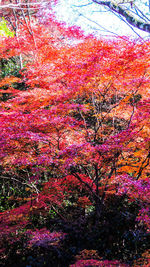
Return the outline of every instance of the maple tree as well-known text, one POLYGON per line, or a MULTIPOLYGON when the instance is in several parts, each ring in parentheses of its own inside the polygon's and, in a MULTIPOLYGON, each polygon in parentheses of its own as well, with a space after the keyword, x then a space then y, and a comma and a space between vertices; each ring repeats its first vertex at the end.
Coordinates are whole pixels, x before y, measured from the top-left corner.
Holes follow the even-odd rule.
MULTIPOLYGON (((150 92, 149 88, 150 80, 149 76, 150 66, 150 50, 149 41, 134 41, 124 37, 113 40, 97 39, 93 36, 85 36, 79 28, 67 28, 51 19, 46 25, 40 24, 33 19, 32 26, 32 39, 26 23, 21 25, 17 36, 2 37, 0 45, 1 58, 7 60, 18 57, 21 53, 23 62, 19 75, 2 75, 0 83, 0 95, 9 94, 6 99, 1 98, 0 107, 0 123, 1 127, 0 138, 0 156, 2 187, 7 191, 10 184, 17 188, 21 187, 23 191, 21 198, 12 194, 8 199, 14 204, 14 209, 6 210, 1 213, 1 235, 3 243, 7 235, 8 242, 12 242, 11 234, 19 232, 13 240, 15 243, 23 234, 23 229, 32 224, 34 216, 40 216, 44 218, 52 211, 65 222, 71 221, 73 216, 69 214, 69 209, 77 209, 86 220, 86 214, 91 207, 94 212, 95 226, 108 211, 119 201, 124 205, 136 205, 136 223, 149 231, 149 177, 150 173, 149 162, 150 155, 149 146, 149 106, 150 92), (18 85, 25 84, 23 89, 18 85), (54 24, 55 30, 51 31, 54 24)), ((45 238, 49 240, 49 234, 46 230, 41 233, 37 231, 37 239, 35 231, 31 235, 35 240, 45 238)), ((126 219, 129 213, 124 213, 126 219)), ((58 237, 62 235, 58 233, 58 237)))

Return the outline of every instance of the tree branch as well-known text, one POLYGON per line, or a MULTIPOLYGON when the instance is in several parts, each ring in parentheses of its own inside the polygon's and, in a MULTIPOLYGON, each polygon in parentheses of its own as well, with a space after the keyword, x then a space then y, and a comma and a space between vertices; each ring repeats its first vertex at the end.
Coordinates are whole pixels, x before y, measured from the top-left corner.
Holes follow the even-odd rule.
POLYGON ((149 161, 150 161, 150 152, 148 153, 147 157, 144 159, 138 172, 138 174, 137 174, 137 181, 140 177, 141 176, 143 171, 149 165, 149 161), (146 163, 146 164, 145 163, 146 163), (145 164, 145 165, 144 164, 145 164))
POLYGON ((124 8, 117 4, 111 1, 107 1, 91 0, 95 3, 101 5, 106 6, 111 10, 115 12, 125 18, 129 24, 143 31, 150 33, 150 24, 137 19, 138 18, 135 18, 131 12, 125 10, 124 8))

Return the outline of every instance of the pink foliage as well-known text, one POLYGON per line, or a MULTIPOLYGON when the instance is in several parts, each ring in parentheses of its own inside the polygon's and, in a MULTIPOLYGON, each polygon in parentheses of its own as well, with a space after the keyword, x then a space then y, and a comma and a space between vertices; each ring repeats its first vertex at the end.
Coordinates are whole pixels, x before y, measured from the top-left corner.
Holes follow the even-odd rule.
POLYGON ((48 247, 50 245, 59 245, 60 241, 64 239, 66 235, 65 233, 59 232, 51 232, 45 228, 42 228, 42 229, 34 231, 28 231, 27 233, 29 236, 30 240, 28 242, 28 246, 31 247, 48 247))
POLYGON ((70 267, 86 267, 90 266, 93 267, 97 266, 100 267, 112 267, 110 266, 119 267, 127 267, 128 265, 120 263, 120 262, 116 260, 112 261, 105 260, 101 261, 103 260, 89 259, 87 260, 80 260, 78 261, 74 264, 70 265, 70 267))

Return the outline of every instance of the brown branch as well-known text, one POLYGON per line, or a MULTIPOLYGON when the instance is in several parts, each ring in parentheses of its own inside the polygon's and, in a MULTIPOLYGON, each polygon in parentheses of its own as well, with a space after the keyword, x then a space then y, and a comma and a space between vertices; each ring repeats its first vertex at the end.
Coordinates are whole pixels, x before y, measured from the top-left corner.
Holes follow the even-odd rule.
POLYGON ((61 219, 65 222, 67 222, 67 221, 58 211, 52 204, 51 207, 61 219))
POLYGON ((82 180, 78 174, 72 170, 71 173, 74 177, 75 177, 83 184, 89 189, 92 194, 94 198, 101 200, 99 196, 95 193, 91 186, 86 182, 82 180))
POLYGON ((140 168, 137 176, 137 180, 138 180, 140 176, 141 176, 144 169, 145 168, 149 165, 150 157, 150 151, 147 156, 143 161, 140 168), (144 166, 145 163, 147 164, 145 165, 144 166), (145 162, 147 161, 147 163, 145 162))
POLYGON ((11 180, 17 182, 18 183, 22 183, 20 184, 25 185, 29 187, 30 188, 35 190, 37 194, 39 194, 39 190, 37 188, 34 184, 31 184, 31 185, 25 182, 23 182, 13 177, 1 176, 0 177, 0 178, 5 179, 11 180))
POLYGON ((128 23, 133 26, 143 31, 150 33, 150 24, 142 21, 140 20, 136 20, 138 19, 134 17, 133 14, 132 14, 128 12, 122 7, 119 5, 118 5, 111 1, 107 1, 91 0, 95 3, 101 5, 106 6, 111 10, 125 18, 128 23))

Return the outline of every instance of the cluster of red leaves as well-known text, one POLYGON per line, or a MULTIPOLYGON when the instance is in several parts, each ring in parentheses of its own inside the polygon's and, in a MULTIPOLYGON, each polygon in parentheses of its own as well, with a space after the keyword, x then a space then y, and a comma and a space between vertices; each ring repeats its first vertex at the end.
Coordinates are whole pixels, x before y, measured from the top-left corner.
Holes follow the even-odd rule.
POLYGON ((100 257, 99 256, 97 251, 95 250, 89 250, 85 249, 81 251, 80 251, 79 255, 75 256, 76 260, 75 264, 70 265, 70 267, 75 267, 75 266, 79 267, 81 266, 85 267, 90 265, 91 266, 103 266, 101 267, 108 266, 117 266, 127 267, 128 265, 122 263, 116 260, 113 261, 105 260, 100 257))
POLYGON ((75 176, 71 175, 66 176, 63 178, 59 178, 55 179, 53 178, 44 184, 43 189, 41 193, 38 197, 38 202, 45 201, 43 202, 48 203, 51 205, 57 205, 61 207, 65 207, 65 203, 64 200, 66 200, 70 198, 71 197, 78 195, 76 204, 83 207, 88 206, 91 204, 90 199, 89 201, 90 194, 89 190, 86 189, 85 183, 89 184, 94 187, 96 186, 92 185, 92 180, 88 177, 82 174, 78 174, 79 178, 80 176, 81 181, 78 180, 75 176), (85 195, 83 197, 83 191, 85 195))
POLYGON ((11 211, 6 211, 0 214, 0 250, 1 252, 5 252, 5 250, 9 243, 9 245, 11 245, 19 240, 20 240, 21 235, 21 231, 26 227, 29 221, 29 216, 31 205, 32 204, 28 203, 26 204, 21 206, 21 207, 15 209, 9 210, 11 211))
POLYGON ((111 266, 120 267, 128 267, 128 265, 120 263, 120 262, 115 260, 113 261, 103 260, 89 259, 87 260, 80 260, 78 261, 74 264, 70 265, 70 267, 86 267, 90 266, 95 267, 95 266, 102 267, 107 267, 111 266))

